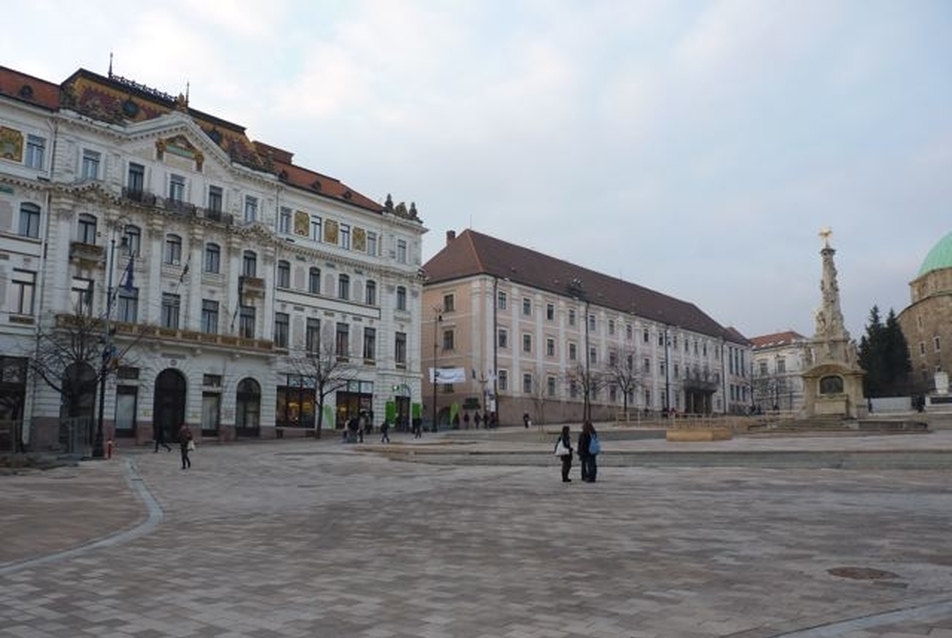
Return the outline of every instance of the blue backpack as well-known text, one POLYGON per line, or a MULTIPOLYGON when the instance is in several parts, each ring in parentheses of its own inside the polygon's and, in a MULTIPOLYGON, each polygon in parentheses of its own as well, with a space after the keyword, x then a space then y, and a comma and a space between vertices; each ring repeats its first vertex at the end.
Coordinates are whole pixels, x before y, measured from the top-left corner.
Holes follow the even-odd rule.
POLYGON ((600 453, 601 449, 600 442, 596 434, 592 434, 589 442, 588 449, 588 453, 592 455, 596 455, 600 453))

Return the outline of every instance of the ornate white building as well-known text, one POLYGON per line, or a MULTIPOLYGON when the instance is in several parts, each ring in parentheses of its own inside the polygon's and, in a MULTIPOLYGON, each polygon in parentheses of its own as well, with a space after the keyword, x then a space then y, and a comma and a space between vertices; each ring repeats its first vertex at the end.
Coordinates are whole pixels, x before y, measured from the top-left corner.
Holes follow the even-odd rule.
POLYGON ((376 203, 335 179, 294 164, 291 152, 249 140, 242 126, 192 109, 183 95, 176 98, 119 77, 79 70, 59 86, 0 66, 0 390, 0 420, 22 424, 21 440, 34 450, 57 447, 65 418, 80 417, 93 422, 103 436, 149 441, 158 427, 171 437, 182 421, 204 436, 227 441, 237 436, 270 437, 300 435, 315 426, 315 373, 301 364, 316 361, 320 343, 332 343, 336 389, 328 393, 322 427, 331 428, 359 412, 408 414, 420 401, 421 237, 426 231, 412 206, 376 203), (53 337, 79 332, 84 317, 95 334, 95 357, 59 370, 59 381, 84 390, 73 401, 40 377, 33 363, 44 357, 53 337))
POLYGON ((799 412, 803 407, 804 394, 802 374, 810 360, 809 339, 792 330, 758 336, 750 338, 753 348, 753 368, 751 377, 753 389, 753 407, 759 411, 777 410, 791 412, 799 412))

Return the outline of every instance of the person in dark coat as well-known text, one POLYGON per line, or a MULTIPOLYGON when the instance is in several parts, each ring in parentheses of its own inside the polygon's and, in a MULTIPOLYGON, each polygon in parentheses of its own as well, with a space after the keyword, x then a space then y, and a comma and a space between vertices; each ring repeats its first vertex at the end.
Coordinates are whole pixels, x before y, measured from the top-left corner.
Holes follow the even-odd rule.
POLYGON ((381 432, 381 443, 385 442, 388 443, 390 442, 389 434, 389 426, 390 428, 389 421, 385 419, 381 424, 380 428, 381 432))
POLYGON ((171 447, 167 444, 165 436, 165 429, 164 425, 158 425, 155 430, 155 440, 154 451, 156 454, 159 450, 159 447, 162 446, 169 452, 171 452, 171 447))
POLYGON ((560 455, 561 465, 561 474, 563 482, 571 482, 569 475, 572 465, 572 451, 570 431, 569 426, 563 426, 560 436, 556 442, 556 449, 560 443, 567 450, 567 454, 560 455))
POLYGON ((596 454, 592 453, 590 446, 593 438, 597 436, 594 426, 590 421, 585 421, 582 426, 582 430, 579 436, 577 450, 581 467, 581 477, 584 482, 595 482, 596 478, 597 470, 596 454))
POLYGON ((180 447, 182 466, 182 470, 189 469, 191 466, 189 455, 190 450, 193 444, 193 436, 191 431, 186 423, 183 422, 178 432, 178 440, 180 447))

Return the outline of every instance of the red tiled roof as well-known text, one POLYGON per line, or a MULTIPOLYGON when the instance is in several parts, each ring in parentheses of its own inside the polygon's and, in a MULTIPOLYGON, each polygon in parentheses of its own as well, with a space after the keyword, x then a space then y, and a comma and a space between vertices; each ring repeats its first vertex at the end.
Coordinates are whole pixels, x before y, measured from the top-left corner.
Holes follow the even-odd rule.
POLYGON ((0 94, 7 96, 20 101, 33 104, 49 110, 58 110, 60 102, 60 86, 5 67, 0 66, 0 94))
POLYGON ((797 341, 805 341, 807 338, 792 330, 758 336, 749 339, 755 350, 770 347, 775 347, 789 345, 797 341))
POLYGON ((576 297, 587 300, 594 304, 665 324, 737 343, 746 343, 746 339, 736 330, 723 327, 693 304, 663 294, 636 284, 616 278, 468 229, 453 239, 423 266, 429 285, 480 275, 496 277, 565 297, 576 297), (573 281, 579 283, 573 288, 573 281))

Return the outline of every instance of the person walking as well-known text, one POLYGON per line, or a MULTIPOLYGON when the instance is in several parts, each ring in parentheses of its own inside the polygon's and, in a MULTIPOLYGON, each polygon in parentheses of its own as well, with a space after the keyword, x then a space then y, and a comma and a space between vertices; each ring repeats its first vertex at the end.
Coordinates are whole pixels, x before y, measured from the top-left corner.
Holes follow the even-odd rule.
POLYGON ((530 416, 527 412, 525 413, 524 413, 522 419, 523 417, 524 428, 528 429, 529 428, 531 424, 531 420, 530 416))
POLYGON ((482 417, 479 411, 477 410, 474 415, 474 426, 476 430, 480 429, 480 425, 482 420, 482 417))
POLYGON ((155 442, 154 449, 154 453, 157 453, 159 451, 159 447, 162 446, 169 452, 171 452, 171 447, 167 444, 165 436, 165 429, 164 424, 158 426, 155 430, 154 437, 155 442))
POLYGON ((191 468, 191 462, 189 456, 189 452, 194 449, 194 444, 192 432, 186 423, 182 423, 178 432, 178 440, 180 447, 182 466, 182 471, 191 468))
POLYGON ((570 431, 569 426, 563 426, 561 433, 556 442, 555 453, 561 459, 561 474, 563 482, 571 482, 569 475, 572 465, 572 451, 570 431))
POLYGON ((581 433, 579 436, 577 449, 581 468, 581 477, 584 482, 595 482, 597 473, 597 455, 600 451, 600 442, 598 438, 597 433, 592 423, 586 420, 583 424, 581 433))
POLYGON ((389 430, 389 422, 385 418, 380 427, 382 436, 381 437, 381 443, 389 443, 390 439, 388 434, 389 430))

